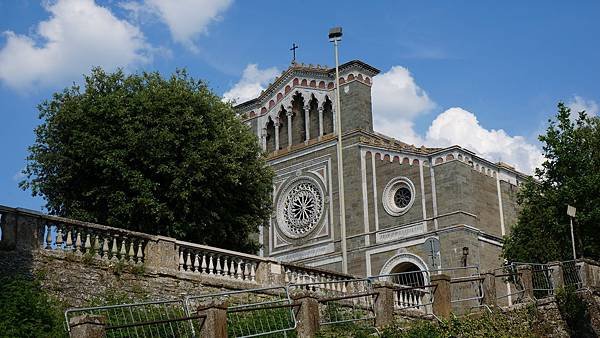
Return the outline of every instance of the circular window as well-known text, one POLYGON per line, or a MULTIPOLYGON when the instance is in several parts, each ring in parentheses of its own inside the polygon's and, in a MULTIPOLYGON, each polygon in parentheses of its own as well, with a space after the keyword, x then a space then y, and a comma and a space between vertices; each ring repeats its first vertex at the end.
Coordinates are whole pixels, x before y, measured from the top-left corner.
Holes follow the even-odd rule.
POLYGON ((324 203, 323 192, 320 186, 314 179, 307 177, 303 177, 292 181, 282 190, 277 206, 277 220, 280 228, 287 237, 294 238, 303 237, 313 230, 319 224, 324 208, 324 203))
POLYGON ((406 212, 412 205, 414 201, 414 193, 415 189, 413 184, 407 177, 398 177, 391 180, 384 189, 382 198, 383 206, 387 213, 393 216, 399 216, 406 212))

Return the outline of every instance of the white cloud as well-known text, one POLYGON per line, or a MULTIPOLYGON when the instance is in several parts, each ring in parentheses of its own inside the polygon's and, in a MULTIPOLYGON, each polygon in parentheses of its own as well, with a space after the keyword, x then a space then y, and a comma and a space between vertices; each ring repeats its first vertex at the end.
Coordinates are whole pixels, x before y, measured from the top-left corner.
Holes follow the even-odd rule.
POLYGON ((231 4, 233 0, 146 0, 142 2, 125 2, 121 4, 122 7, 131 11, 136 15, 145 12, 154 15, 167 25, 173 39, 193 50, 197 49, 192 40, 198 35, 207 32, 207 27, 211 22, 221 19, 220 14, 226 10, 231 4))
POLYGON ((92 0, 59 0, 44 7, 51 15, 48 20, 40 22, 36 28, 37 35, 19 35, 11 31, 4 32, 6 43, 0 50, 0 80, 12 88, 28 91, 32 85, 49 85, 72 80, 87 72, 94 66, 101 66, 105 68, 125 67, 148 61, 149 46, 140 30, 126 21, 118 19, 109 9, 99 6, 92 0))
POLYGON ((566 104, 570 109, 573 117, 577 117, 579 112, 584 111, 589 115, 598 115, 600 108, 598 104, 593 100, 587 100, 580 96, 576 95, 566 104))
POLYGON ((458 145, 473 151, 489 160, 506 162, 515 165, 518 169, 527 173, 532 173, 534 168, 542 163, 543 157, 539 148, 528 142, 523 136, 510 136, 503 129, 495 130, 482 127, 474 114, 461 108, 455 107, 447 110, 437 116, 431 124, 426 134, 425 142, 430 146, 444 147, 454 145, 458 145))
POLYGON ((424 139, 414 131, 414 119, 418 116, 426 113, 436 107, 436 104, 431 100, 426 92, 417 85, 409 70, 401 66, 394 66, 387 72, 373 78, 372 97, 374 116, 374 126, 376 130, 387 135, 393 136, 409 144, 424 144, 424 139))
POLYGON ((474 114, 461 108, 451 108, 438 115, 432 122, 424 137, 414 130, 414 125, 416 120, 436 107, 435 103, 431 100, 426 92, 418 86, 410 73, 406 68, 399 66, 393 66, 390 71, 374 77, 372 92, 375 130, 410 144, 438 147, 445 147, 453 145, 458 145, 473 151, 491 161, 502 161, 510 163, 526 173, 532 173, 534 168, 542 163, 543 158, 538 147, 530 143, 522 136, 510 136, 503 130, 487 129, 480 125, 474 114))
POLYGON ((255 98, 265 89, 269 82, 279 74, 277 68, 273 67, 260 70, 256 64, 248 64, 244 70, 241 79, 228 91, 223 94, 224 100, 231 100, 240 103, 255 98))
POLYGON ((373 109, 377 111, 379 117, 389 120, 394 120, 399 118, 406 119, 411 119, 418 115, 428 112, 436 106, 434 102, 429 98, 427 93, 416 84, 408 69, 400 66, 394 66, 387 72, 374 77, 372 93, 373 109))

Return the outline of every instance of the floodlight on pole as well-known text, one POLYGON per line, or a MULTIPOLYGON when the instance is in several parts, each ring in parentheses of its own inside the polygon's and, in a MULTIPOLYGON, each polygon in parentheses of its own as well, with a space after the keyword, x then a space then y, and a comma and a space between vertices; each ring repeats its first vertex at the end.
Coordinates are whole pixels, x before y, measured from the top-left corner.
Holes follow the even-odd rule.
POLYGON ((568 205, 567 208, 567 214, 570 218, 570 228, 572 244, 573 259, 576 260, 575 240, 574 238, 573 219, 575 217, 576 213, 576 208, 572 206, 568 205))
POLYGON ((343 171, 343 159, 341 113, 340 93, 339 70, 338 44, 342 36, 342 27, 334 27, 329 30, 329 41, 334 43, 335 59, 335 71, 336 93, 336 111, 337 153, 337 165, 338 169, 337 174, 338 178, 338 182, 340 217, 340 232, 342 256, 342 269, 343 273, 348 273, 347 245, 346 238, 345 205, 343 171))

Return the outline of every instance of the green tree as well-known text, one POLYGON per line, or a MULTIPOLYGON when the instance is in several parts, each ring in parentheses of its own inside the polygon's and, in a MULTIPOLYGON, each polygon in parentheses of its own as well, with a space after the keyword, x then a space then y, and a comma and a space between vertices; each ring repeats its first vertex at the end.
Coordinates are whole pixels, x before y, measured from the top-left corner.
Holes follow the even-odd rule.
POLYGON ((570 233, 569 218, 566 212, 568 204, 577 207, 577 216, 574 222, 577 256, 600 260, 600 119, 582 112, 574 119, 569 108, 559 102, 557 116, 550 121, 545 134, 538 138, 542 142, 545 160, 541 167, 536 169, 535 177, 525 182, 519 191, 518 198, 520 209, 517 222, 512 229, 510 235, 505 238, 504 255, 508 260, 542 262, 572 259, 572 250, 570 233))
POLYGON ((155 72, 127 75, 120 70, 110 74, 97 67, 85 80, 84 89, 74 84, 37 106, 43 123, 35 129, 36 141, 29 149, 28 163, 24 172, 26 178, 19 185, 24 189, 31 189, 33 195, 43 195, 49 213, 106 225, 174 237, 195 242, 244 251, 257 250, 257 244, 249 237, 271 215, 272 170, 266 165, 256 138, 245 124, 237 118, 230 104, 224 103, 202 82, 189 77, 185 71, 178 71, 168 79, 155 72))

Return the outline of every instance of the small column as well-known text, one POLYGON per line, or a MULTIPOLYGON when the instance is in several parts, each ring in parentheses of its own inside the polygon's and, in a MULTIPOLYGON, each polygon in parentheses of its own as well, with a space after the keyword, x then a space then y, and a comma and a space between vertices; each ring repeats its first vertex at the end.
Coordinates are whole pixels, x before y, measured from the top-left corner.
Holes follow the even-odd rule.
POLYGON ((431 284, 433 288, 434 292, 433 313, 438 316, 444 318, 449 318, 451 313, 451 280, 450 276, 443 274, 431 275, 431 284))
POLYGON ((517 269, 519 276, 520 274, 521 281, 523 285, 524 291, 524 298, 532 301, 535 299, 533 291, 533 284, 532 267, 528 265, 519 265, 517 269))
POLYGON ((287 106, 288 109, 286 113, 287 119, 288 143, 288 149, 291 148, 293 140, 292 139, 292 114, 293 116, 292 106, 287 106))
POLYGON ((374 291, 378 293, 376 296, 375 301, 374 307, 375 313, 375 326, 379 328, 387 326, 391 324, 394 320, 394 288, 392 284, 388 282, 382 282, 374 284, 374 291))
POLYGON ((276 117, 274 122, 275 138, 275 152, 277 152, 280 148, 280 141, 279 132, 280 124, 279 117, 276 117))
POLYGON ((261 146, 263 150, 263 152, 267 150, 267 128, 262 128, 261 137, 261 146))
POLYGON ((483 304, 487 305, 492 307, 497 305, 496 290, 495 275, 493 271, 489 271, 483 274, 484 279, 483 282, 483 304))
POLYGON ((313 338, 319 330, 320 323, 319 304, 317 297, 314 293, 307 291, 301 291, 291 296, 294 301, 300 306, 297 313, 297 333, 299 338, 313 338))
POLYGON ((69 320, 69 325, 70 329, 69 336, 71 338, 102 338, 106 337, 106 332, 105 328, 106 324, 106 319, 104 316, 96 315, 85 314, 80 316, 74 317, 69 320))
POLYGON ((319 140, 321 139, 324 133, 323 118, 324 107, 322 105, 318 107, 319 131, 319 140))
POLYGON ((305 106, 304 105, 305 123, 305 133, 306 137, 305 142, 307 144, 310 139, 310 104, 305 106))
POLYGON ((564 281, 563 268, 561 263, 559 262, 552 262, 548 263, 548 265, 549 270, 550 268, 553 289, 557 290, 558 289, 564 287, 564 281))
POLYGON ((198 315, 206 315, 206 318, 197 319, 203 324, 199 335, 204 338, 227 338, 227 304, 223 302, 214 301, 200 306, 197 310, 198 315))

